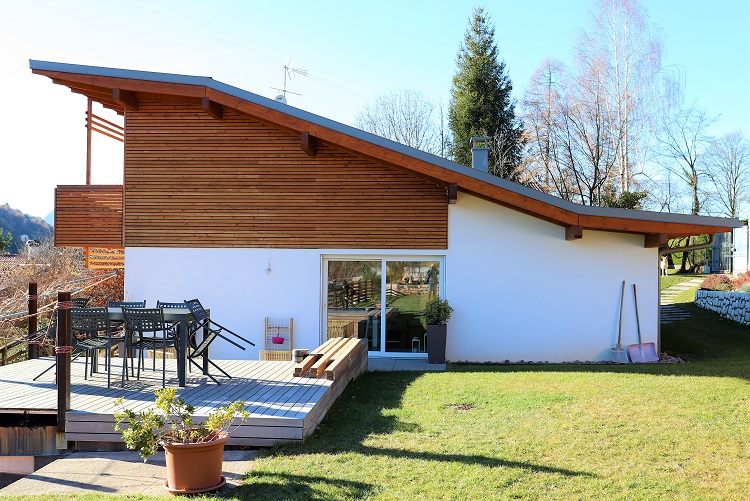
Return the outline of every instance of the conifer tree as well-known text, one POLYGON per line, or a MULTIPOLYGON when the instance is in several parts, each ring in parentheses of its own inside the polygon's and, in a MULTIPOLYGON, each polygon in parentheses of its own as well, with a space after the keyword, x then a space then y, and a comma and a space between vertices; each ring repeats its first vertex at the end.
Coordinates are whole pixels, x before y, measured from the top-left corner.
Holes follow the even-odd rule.
POLYGON ((12 236, 9 230, 5 236, 3 236, 3 228, 0 228, 0 254, 4 254, 9 249, 12 244, 12 236))
POLYGON ((515 116, 515 104, 511 97, 512 84, 506 70, 504 61, 498 61, 498 50, 494 40, 495 30, 482 6, 474 10, 456 59, 457 71, 453 78, 449 111, 449 125, 453 139, 451 150, 454 161, 466 165, 471 165, 471 146, 470 141, 472 136, 490 136, 495 147, 490 147, 489 172, 512 180, 516 180, 516 171, 521 155, 521 127, 515 116))

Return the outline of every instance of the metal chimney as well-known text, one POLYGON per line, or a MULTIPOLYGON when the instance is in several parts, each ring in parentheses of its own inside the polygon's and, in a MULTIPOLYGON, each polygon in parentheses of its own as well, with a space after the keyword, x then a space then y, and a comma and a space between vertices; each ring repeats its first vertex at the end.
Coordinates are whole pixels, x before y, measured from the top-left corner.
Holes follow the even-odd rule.
POLYGON ((472 147, 472 168, 485 172, 488 172, 488 149, 490 137, 471 137, 472 147))

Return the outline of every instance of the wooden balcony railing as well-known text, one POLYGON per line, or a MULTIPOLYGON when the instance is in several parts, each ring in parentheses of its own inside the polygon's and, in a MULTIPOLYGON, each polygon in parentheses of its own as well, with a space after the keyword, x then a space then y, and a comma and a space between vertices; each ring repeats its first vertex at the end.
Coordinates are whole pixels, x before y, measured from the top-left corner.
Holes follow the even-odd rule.
POLYGON ((107 249, 93 248, 86 248, 85 259, 85 267, 91 269, 124 269, 124 248, 111 248, 107 249))
POLYGON ((54 238, 56 246, 65 247, 89 247, 101 249, 120 249, 124 247, 123 240, 123 185, 82 185, 72 186, 57 186, 55 200, 55 213, 54 238))

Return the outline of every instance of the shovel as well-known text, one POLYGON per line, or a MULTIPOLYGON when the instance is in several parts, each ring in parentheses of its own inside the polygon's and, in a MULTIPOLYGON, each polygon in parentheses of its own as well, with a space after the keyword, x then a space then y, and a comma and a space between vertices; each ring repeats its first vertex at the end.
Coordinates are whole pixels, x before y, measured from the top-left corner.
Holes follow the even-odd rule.
POLYGON ((619 319, 618 338, 617 343, 615 348, 612 348, 611 361, 614 363, 628 363, 629 361, 628 356, 624 348, 621 343, 622 325, 622 314, 624 298, 625 288, 625 280, 622 283, 621 297, 619 315, 619 319))
POLYGON ((633 283, 633 290, 636 316, 637 328, 638 344, 629 345, 629 353, 631 361, 635 363, 657 362, 659 359, 656 349, 655 343, 642 343, 639 319, 636 289, 636 285, 633 283))

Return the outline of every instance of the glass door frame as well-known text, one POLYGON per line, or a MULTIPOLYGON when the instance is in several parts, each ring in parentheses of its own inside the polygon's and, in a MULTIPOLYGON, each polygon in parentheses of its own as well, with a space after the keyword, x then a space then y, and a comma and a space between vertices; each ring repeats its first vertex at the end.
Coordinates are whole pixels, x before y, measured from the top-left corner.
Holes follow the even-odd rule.
MULTIPOLYGON (((381 264, 381 292, 385 296, 387 281, 387 274, 386 265, 387 261, 428 261, 439 262, 440 269, 439 284, 439 298, 445 299, 446 254, 384 254, 325 254, 321 255, 320 315, 319 338, 320 345, 326 341, 327 335, 328 309, 327 305, 328 281, 328 262, 333 261, 370 261, 379 260, 381 264)), ((427 358, 427 353, 397 352, 388 352, 384 350, 378 351, 369 351, 368 356, 372 358, 427 358)), ((380 322, 380 345, 385 347, 386 335, 386 322, 380 322)), ((385 308, 385 301, 383 301, 381 308, 385 308)))

